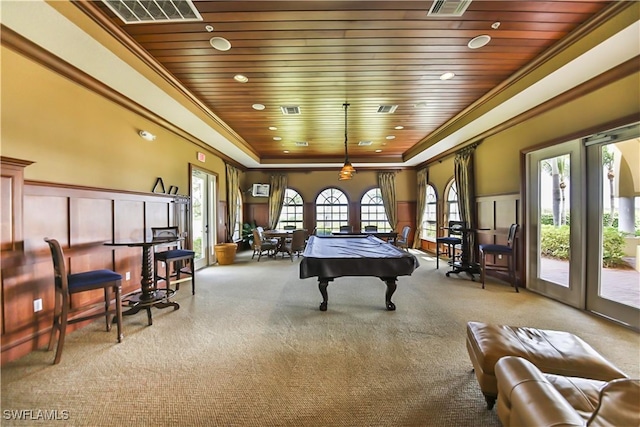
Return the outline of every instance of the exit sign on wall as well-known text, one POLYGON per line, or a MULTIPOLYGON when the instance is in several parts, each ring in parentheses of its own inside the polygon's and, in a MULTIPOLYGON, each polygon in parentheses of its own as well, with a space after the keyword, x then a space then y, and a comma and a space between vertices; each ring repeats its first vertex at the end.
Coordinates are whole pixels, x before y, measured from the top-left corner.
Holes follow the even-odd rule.
POLYGON ((201 162, 205 162, 206 161, 206 157, 205 154, 201 152, 197 152, 197 160, 201 162))

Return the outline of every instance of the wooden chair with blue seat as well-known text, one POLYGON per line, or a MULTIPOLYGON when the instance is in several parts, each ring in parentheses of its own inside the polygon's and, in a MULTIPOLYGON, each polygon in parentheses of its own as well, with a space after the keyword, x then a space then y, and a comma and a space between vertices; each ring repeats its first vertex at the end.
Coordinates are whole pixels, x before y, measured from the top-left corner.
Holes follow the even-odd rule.
POLYGON ((163 241, 163 239, 174 240, 166 243, 157 245, 154 254, 154 262, 155 266, 154 285, 157 290, 159 281, 164 281, 167 291, 171 290, 171 285, 175 285, 175 291, 179 290, 180 283, 190 280, 192 285, 192 294, 195 295, 195 251, 182 248, 182 239, 177 226, 170 226, 166 227, 151 227, 153 240, 163 241), (164 269, 159 268, 164 262, 164 269), (182 277, 183 274, 188 277, 182 277))
POLYGON ((58 337, 54 364, 58 364, 61 359, 66 333, 67 325, 89 320, 104 316, 106 320, 106 330, 110 332, 114 317, 117 325, 117 341, 121 342, 123 338, 122 325, 122 318, 121 275, 109 269, 103 269, 69 274, 66 269, 64 253, 58 241, 54 239, 44 238, 49 247, 53 259, 55 290, 55 302, 52 329, 48 349, 52 351, 57 334, 58 337), (72 296, 80 293, 94 291, 100 289, 104 290, 104 308, 97 313, 93 310, 88 311, 92 314, 73 315, 77 312, 86 312, 90 307, 85 305, 72 307, 72 296), (111 309, 111 290, 114 294, 115 306, 111 309))
POLYGON ((448 231, 447 236, 438 237, 436 240, 436 268, 439 269, 439 260, 441 252, 440 249, 442 245, 446 245, 447 249, 446 252, 449 260, 449 264, 453 265, 457 256, 456 255, 456 246, 460 246, 462 250, 462 230, 466 224, 461 221, 449 221, 447 229, 448 231))
POLYGON ((364 227, 364 231, 367 232, 376 232, 378 231, 378 227, 375 225, 367 225, 364 227))
POLYGON ((479 249, 481 260, 481 276, 482 288, 485 289, 485 278, 487 270, 502 271, 508 271, 509 279, 514 287, 516 292, 519 292, 516 274, 516 250, 517 246, 515 242, 519 224, 512 224, 509 228, 506 245, 498 244, 483 244, 479 245, 479 249), (507 258, 507 265, 497 263, 495 257, 502 258, 507 258), (487 257, 494 256, 493 262, 487 264, 487 257))

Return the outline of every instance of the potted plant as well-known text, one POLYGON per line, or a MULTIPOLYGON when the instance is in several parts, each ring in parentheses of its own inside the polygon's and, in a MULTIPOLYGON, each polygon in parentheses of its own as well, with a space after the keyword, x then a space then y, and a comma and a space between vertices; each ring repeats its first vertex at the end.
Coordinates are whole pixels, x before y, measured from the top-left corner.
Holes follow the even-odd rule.
POLYGON ((256 227, 256 223, 250 224, 252 223, 244 223, 241 232, 241 240, 243 249, 252 249, 253 245, 253 231, 256 227))

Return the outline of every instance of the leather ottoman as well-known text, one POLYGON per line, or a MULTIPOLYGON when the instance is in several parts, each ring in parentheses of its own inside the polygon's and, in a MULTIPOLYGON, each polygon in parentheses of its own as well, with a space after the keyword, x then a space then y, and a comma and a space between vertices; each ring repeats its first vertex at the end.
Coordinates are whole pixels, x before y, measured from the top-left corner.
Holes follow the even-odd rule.
POLYGON ((518 356, 530 361, 542 372, 564 376, 585 378, 603 381, 609 381, 619 378, 626 378, 626 375, 580 338, 568 332, 537 329, 529 327, 517 327, 476 322, 467 322, 466 345, 480 388, 486 400, 488 409, 492 409, 496 400, 498 391, 494 368, 498 360, 505 356, 518 356))

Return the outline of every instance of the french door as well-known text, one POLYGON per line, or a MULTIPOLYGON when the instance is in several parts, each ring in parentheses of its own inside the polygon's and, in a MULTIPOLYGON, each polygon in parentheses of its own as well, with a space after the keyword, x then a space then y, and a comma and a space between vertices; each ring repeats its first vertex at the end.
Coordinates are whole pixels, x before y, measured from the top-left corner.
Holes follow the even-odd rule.
POLYGON ((550 147, 527 154, 526 164, 527 187, 526 234, 527 285, 530 289, 578 308, 589 310, 640 330, 640 276, 637 258, 640 252, 640 138, 640 126, 634 124, 550 147))
POLYGON ((195 267, 198 269, 215 263, 214 249, 217 234, 216 229, 216 191, 217 187, 216 182, 217 176, 198 168, 192 167, 191 174, 192 227, 193 233, 193 249, 195 252, 195 267))
POLYGON ((587 207, 587 219, 590 226, 588 237, 588 246, 593 249, 587 255, 587 309, 618 320, 640 330, 640 269, 637 258, 640 254, 640 234, 638 230, 640 223, 640 131, 640 125, 636 124, 607 131, 585 139, 588 171, 587 178, 590 200, 587 207))
POLYGON ((585 246, 585 225, 583 217, 584 207, 582 175, 583 150, 578 139, 527 154, 527 211, 526 256, 528 268, 527 276, 527 285, 530 289, 578 308, 584 308, 584 298, 583 273, 585 264, 583 250, 585 246))

